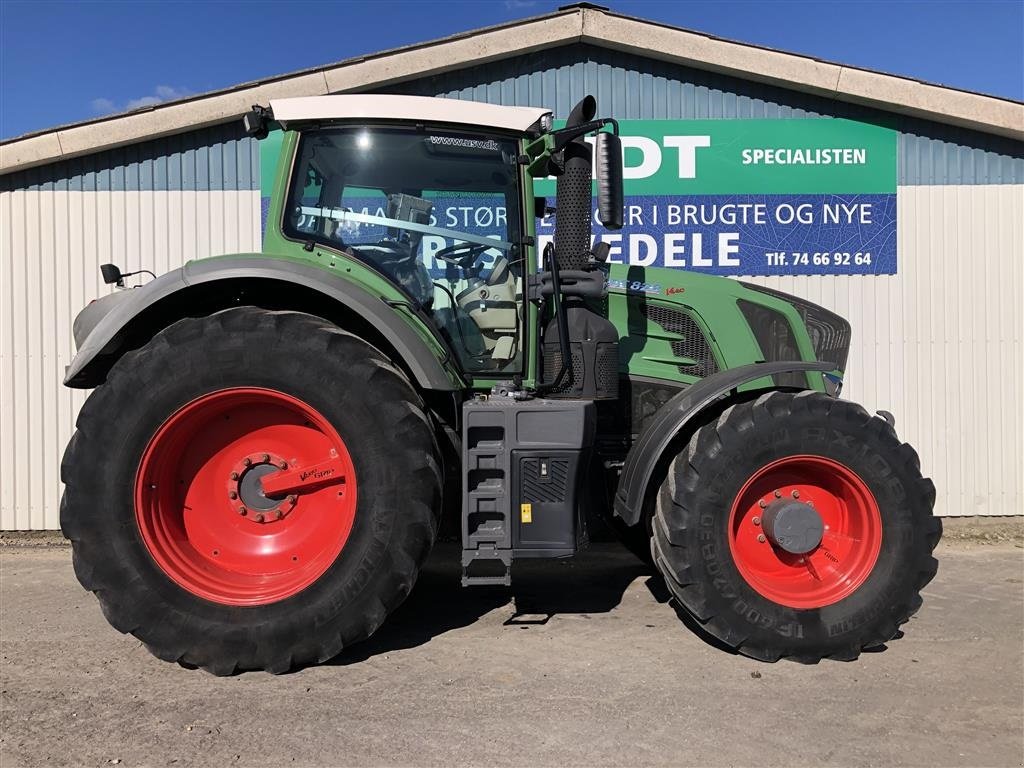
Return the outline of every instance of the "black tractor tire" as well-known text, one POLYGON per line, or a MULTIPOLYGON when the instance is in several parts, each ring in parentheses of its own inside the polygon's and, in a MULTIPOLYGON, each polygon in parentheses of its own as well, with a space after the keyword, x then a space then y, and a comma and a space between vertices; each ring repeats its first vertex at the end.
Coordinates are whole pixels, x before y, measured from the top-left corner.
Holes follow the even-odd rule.
MULTIPOLYGON (((118 361, 82 408, 60 469, 65 487, 61 508, 61 530, 72 543, 74 570, 82 586, 96 594, 106 618, 117 630, 134 635, 158 658, 222 675, 250 669, 282 673, 299 666, 323 662, 373 633, 409 593, 436 537, 442 490, 440 458, 434 431, 422 401, 404 374, 371 345, 322 319, 305 314, 239 306, 204 317, 179 320, 118 361), (320 575, 288 596, 243 604, 211 599, 181 586, 154 556, 137 513, 143 456, 169 422, 190 404, 236 391, 281 393, 311 407, 343 441, 353 467, 350 527, 337 555, 327 550, 320 575)), ((331 500, 325 525, 336 525, 331 500)), ((292 518, 303 509, 301 496, 292 518)), ((216 421, 212 435, 223 430, 216 421)))
MULTIPOLYGON (((936 492, 931 481, 921 476, 918 455, 909 445, 901 443, 891 425, 858 405, 814 392, 771 392, 727 408, 717 420, 700 428, 673 462, 658 495, 651 544, 654 560, 677 604, 718 642, 744 655, 769 662, 784 658, 811 664, 823 659, 852 660, 864 650, 889 642, 922 604, 919 592, 936 575, 937 561, 931 554, 941 535, 941 523, 932 513, 936 492), (862 579, 852 592, 815 605, 798 604, 789 581, 761 581, 760 571, 763 555, 785 561, 783 577, 789 578, 805 555, 775 549, 777 539, 766 541, 751 524, 761 525, 757 509, 766 503, 756 495, 763 490, 769 502, 779 495, 762 486, 750 496, 757 474, 789 463, 833 466, 854 484, 858 477, 871 496, 859 496, 877 510, 876 560, 864 560, 862 579), (742 517, 748 500, 752 500, 752 517, 742 517)), ((836 589, 843 590, 842 576, 831 576, 826 568, 813 571, 814 579, 836 580, 836 589)), ((848 539, 850 548, 864 547, 870 536, 848 539)), ((839 560, 835 572, 840 574, 846 563, 839 560)), ((798 572, 800 585, 810 580, 798 572)))

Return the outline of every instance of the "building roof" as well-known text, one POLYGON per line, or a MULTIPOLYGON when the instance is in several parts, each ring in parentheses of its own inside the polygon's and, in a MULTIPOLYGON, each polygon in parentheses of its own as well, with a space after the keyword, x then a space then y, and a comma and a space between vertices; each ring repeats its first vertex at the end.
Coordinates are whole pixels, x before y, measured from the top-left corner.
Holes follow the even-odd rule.
POLYGON ((389 120, 414 119, 426 122, 469 125, 524 132, 552 110, 542 108, 505 106, 454 99, 398 95, 353 94, 312 97, 300 97, 270 100, 274 119, 284 124, 308 120, 359 119, 389 120))
POLYGON ((46 130, 0 142, 0 174, 237 119, 254 104, 265 104, 272 99, 363 92, 477 64, 575 43, 585 43, 883 110, 1024 141, 1024 103, 730 40, 619 14, 584 2, 550 13, 262 80, 141 109, 46 130))

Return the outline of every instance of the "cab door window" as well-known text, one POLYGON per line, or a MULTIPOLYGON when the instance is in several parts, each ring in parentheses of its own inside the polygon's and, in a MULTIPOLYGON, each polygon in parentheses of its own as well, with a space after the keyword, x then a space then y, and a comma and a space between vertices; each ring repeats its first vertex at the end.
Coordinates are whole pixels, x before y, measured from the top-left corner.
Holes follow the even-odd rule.
POLYGON ((284 230, 292 237, 317 240, 368 263, 391 280, 431 318, 468 373, 509 373, 522 371, 522 259, 516 141, 390 128, 371 129, 324 129, 303 135, 284 230))

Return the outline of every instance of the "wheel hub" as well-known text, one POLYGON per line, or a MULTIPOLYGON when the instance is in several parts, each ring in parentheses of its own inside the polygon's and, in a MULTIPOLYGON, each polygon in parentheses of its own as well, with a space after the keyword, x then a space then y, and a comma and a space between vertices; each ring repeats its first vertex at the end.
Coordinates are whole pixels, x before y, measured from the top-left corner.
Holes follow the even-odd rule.
POLYGON ((789 553, 800 555, 811 552, 820 545, 824 534, 824 523, 821 516, 810 504, 794 499, 776 499, 766 507, 762 516, 762 525, 766 536, 772 544, 789 553))
POLYGON ((232 467, 227 484, 228 496, 240 516, 247 517, 257 524, 265 524, 284 519, 295 507, 297 498, 294 494, 284 495, 269 495, 264 492, 261 481, 265 476, 277 473, 288 468, 288 464, 283 458, 271 453, 264 452, 251 454, 244 457, 232 467))
POLYGON ((849 467, 831 458, 812 455, 792 455, 772 461, 756 470, 736 494, 729 517, 729 546, 736 568, 752 588, 771 601, 797 609, 817 609, 838 602, 854 592, 870 576, 881 547, 881 516, 877 502, 863 480, 849 467))

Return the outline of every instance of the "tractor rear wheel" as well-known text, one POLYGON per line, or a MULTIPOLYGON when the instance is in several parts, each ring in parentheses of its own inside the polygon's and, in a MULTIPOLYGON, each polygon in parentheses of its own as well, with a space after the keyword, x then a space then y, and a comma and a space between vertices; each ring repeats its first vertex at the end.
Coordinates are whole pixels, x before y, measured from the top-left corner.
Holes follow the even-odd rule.
POLYGON ((855 659, 863 650, 889 641, 922 603, 919 592, 936 574, 937 562, 931 554, 941 535, 941 523, 931 514, 936 492, 930 480, 922 478, 916 451, 899 441, 892 426, 855 404, 812 392, 791 393, 771 392, 752 402, 736 404, 694 434, 686 449, 674 460, 658 496, 652 536, 652 555, 677 603, 718 640, 745 655, 771 662, 784 657, 813 664, 822 658, 855 659))
POLYGON ((110 623, 120 631, 134 634, 158 657, 222 674, 253 668, 282 673, 297 665, 321 662, 371 634, 410 591, 436 534, 441 490, 439 453, 421 400, 404 375, 369 344, 312 315, 238 307, 201 318, 180 320, 117 362, 83 407, 63 462, 62 530, 73 543, 75 573, 85 588, 95 592, 110 623))

